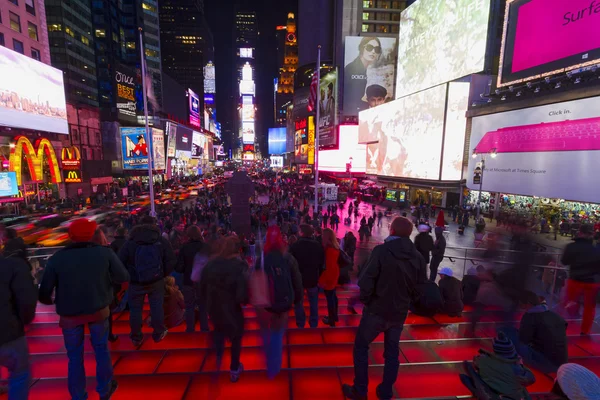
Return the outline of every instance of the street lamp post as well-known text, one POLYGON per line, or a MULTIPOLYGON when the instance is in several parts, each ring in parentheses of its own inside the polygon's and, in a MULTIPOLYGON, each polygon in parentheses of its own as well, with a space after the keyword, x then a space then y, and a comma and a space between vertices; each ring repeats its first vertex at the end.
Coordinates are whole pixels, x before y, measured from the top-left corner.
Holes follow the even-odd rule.
POLYGON ((493 148, 490 152, 486 153, 478 153, 476 148, 475 148, 472 155, 474 159, 481 155, 481 173, 479 181, 479 189, 477 206, 476 221, 478 221, 481 213, 481 204, 482 190, 484 173, 485 167, 486 155, 489 154, 491 158, 496 158, 497 154, 496 148, 493 148))

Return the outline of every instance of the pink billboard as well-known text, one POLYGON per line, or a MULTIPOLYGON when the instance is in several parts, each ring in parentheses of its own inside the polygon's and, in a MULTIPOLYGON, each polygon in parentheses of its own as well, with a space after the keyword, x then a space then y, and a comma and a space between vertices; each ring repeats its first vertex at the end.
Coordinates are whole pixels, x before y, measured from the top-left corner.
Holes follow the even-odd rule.
POLYGON ((339 172, 346 172, 346 164, 351 162, 351 173, 366 173, 367 144, 358 144, 358 125, 339 125, 339 149, 333 150, 320 150, 318 153, 318 167, 319 171, 339 172))
POLYGON ((600 34, 598 34, 598 25, 600 21, 600 0, 508 0, 504 36, 503 58, 499 84, 504 85, 562 72, 597 62, 600 58, 600 34))

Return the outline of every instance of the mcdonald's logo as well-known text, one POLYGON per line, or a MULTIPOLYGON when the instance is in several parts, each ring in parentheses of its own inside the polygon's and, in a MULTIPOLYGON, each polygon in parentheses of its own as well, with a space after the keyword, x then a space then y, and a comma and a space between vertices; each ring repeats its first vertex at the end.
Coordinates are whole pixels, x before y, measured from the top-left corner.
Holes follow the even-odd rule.
POLYGON ((56 184, 61 182, 61 178, 58 161, 53 147, 50 141, 45 138, 36 140, 35 148, 27 137, 18 135, 15 139, 15 145, 11 150, 9 161, 9 170, 16 172, 17 182, 18 186, 22 185, 22 172, 23 152, 25 152, 26 160, 30 173, 31 182, 43 182, 43 170, 44 166, 43 159, 45 155, 49 167, 51 178, 51 182, 56 184))
POLYGON ((62 168, 65 170, 79 170, 81 166, 81 159, 80 150, 76 146, 67 147, 63 148, 61 152, 62 164, 62 168))
POLYGON ((82 181, 79 170, 69 170, 71 171, 66 171, 64 172, 68 175, 65 178, 65 183, 81 183, 82 181))

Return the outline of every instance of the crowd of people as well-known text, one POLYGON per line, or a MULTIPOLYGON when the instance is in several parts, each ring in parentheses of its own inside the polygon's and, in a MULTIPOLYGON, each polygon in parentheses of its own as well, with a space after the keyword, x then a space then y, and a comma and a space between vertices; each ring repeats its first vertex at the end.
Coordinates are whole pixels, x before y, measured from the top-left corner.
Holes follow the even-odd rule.
MULTIPOLYGON (((500 313, 504 322, 512 322, 519 307, 525 311, 517 330, 510 323, 501 323, 491 351, 482 349, 472 362, 465 362, 465 372, 460 379, 478 399, 529 399, 526 387, 536 380, 530 368, 557 374, 556 399, 582 399, 581 392, 596 397, 600 392, 600 380, 584 367, 568 363, 566 320, 546 305, 545 300, 514 281, 524 262, 498 273, 479 265, 459 281, 451 268, 441 266, 446 251, 443 214, 439 212, 433 239, 430 225, 401 216, 391 219, 388 236, 361 263, 355 254, 358 240, 368 239, 375 225, 382 227, 382 213, 375 210, 360 215, 357 203, 345 212, 340 204, 310 207, 307 187, 290 180, 257 181, 257 195, 251 203, 248 232, 231 232, 231 210, 223 185, 201 194, 194 203, 160 210, 155 218, 147 214, 129 215, 119 221, 113 233, 85 218, 76 219, 69 225, 70 244, 53 255, 47 262, 38 290, 23 256, 10 253, 0 259, 0 323, 7 329, 0 329, 0 365, 9 367, 9 400, 27 399, 30 379, 25 328, 34 318, 37 302, 56 306, 69 360, 68 387, 72 400, 87 399, 84 363, 84 329, 87 324, 96 360, 97 391, 101 400, 109 400, 119 385, 113 374, 108 342, 120 340, 112 331, 113 314, 129 309, 130 339, 137 349, 147 340, 141 330, 144 323, 152 327, 151 340, 161 342, 172 328, 185 323, 186 332, 211 331, 219 371, 227 339, 231 344, 230 379, 233 384, 241 379, 244 369, 240 359, 245 328, 243 307, 255 306, 261 331, 268 377, 275 378, 282 365, 283 338, 292 308, 297 328, 316 328, 320 322, 318 299, 322 292, 327 302, 327 313, 320 321, 333 328, 339 322, 337 289, 356 276, 360 291, 349 302, 347 310, 354 314, 359 301, 364 306, 354 342, 354 381, 341 387, 348 399, 366 399, 369 379, 369 346, 380 334, 384 333, 384 375, 376 391, 379 399, 391 399, 399 368, 399 341, 408 312, 430 317, 440 312, 459 319, 466 305, 474 307, 471 334, 475 332, 477 321, 487 312, 500 313), (360 225, 358 239, 351 230, 338 239, 339 221, 346 215, 360 225), (142 312, 147 297, 151 316, 144 322, 142 312), (309 306, 308 319, 303 304, 306 296, 309 306), (413 242, 411 236, 416 226, 419 233, 413 242)), ((564 307, 575 316, 579 309, 578 296, 585 296, 582 333, 589 336, 593 324, 600 258, 586 230, 565 252, 562 262, 571 267, 564 307)))

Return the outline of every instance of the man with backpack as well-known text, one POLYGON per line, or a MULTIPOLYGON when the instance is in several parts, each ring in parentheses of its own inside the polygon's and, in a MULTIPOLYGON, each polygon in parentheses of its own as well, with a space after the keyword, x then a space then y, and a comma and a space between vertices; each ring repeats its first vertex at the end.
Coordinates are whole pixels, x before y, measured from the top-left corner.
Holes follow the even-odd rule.
MULTIPOLYGON (((324 266, 325 256, 323 246, 313 238, 314 230, 310 225, 304 224, 300 226, 301 236, 297 242, 290 246, 289 253, 296 259, 302 278, 303 289, 306 291, 310 307, 309 326, 312 328, 317 328, 319 319, 318 312, 318 297, 319 293, 318 282, 324 266)), ((306 321, 306 316, 303 304, 299 302, 295 309, 296 325, 300 328, 304 328, 306 321)))
POLYGON ((120 250, 119 257, 130 273, 131 281, 129 288, 129 295, 131 339, 135 347, 139 347, 143 341, 142 326, 142 311, 145 298, 148 294, 154 342, 160 342, 167 334, 167 330, 164 324, 164 317, 163 306, 165 290, 164 278, 170 275, 176 262, 170 242, 162 237, 154 218, 147 216, 141 220, 142 225, 136 226, 132 231, 129 239, 120 250))
POLYGON ((369 346, 381 332, 385 333, 384 350, 385 364, 383 374, 383 381, 377 388, 377 395, 379 399, 385 400, 393 398, 393 386, 397 378, 399 365, 399 340, 411 301, 417 300, 416 283, 426 281, 425 264, 423 258, 416 249, 410 238, 413 228, 411 221, 404 217, 396 217, 390 227, 390 234, 381 245, 376 246, 373 250, 358 284, 360 288, 360 300, 365 306, 355 340, 353 353, 355 378, 353 385, 343 384, 343 392, 346 398, 360 400, 367 399, 368 381, 369 346))
POLYGON ((302 279, 297 263, 293 256, 286 252, 286 246, 279 229, 276 225, 268 228, 262 257, 257 263, 256 269, 262 270, 268 278, 270 293, 270 305, 262 309, 257 309, 257 314, 260 324, 267 364, 267 375, 271 380, 279 373, 282 361, 283 338, 287 324, 289 312, 295 305, 302 305, 303 294, 302 279))

